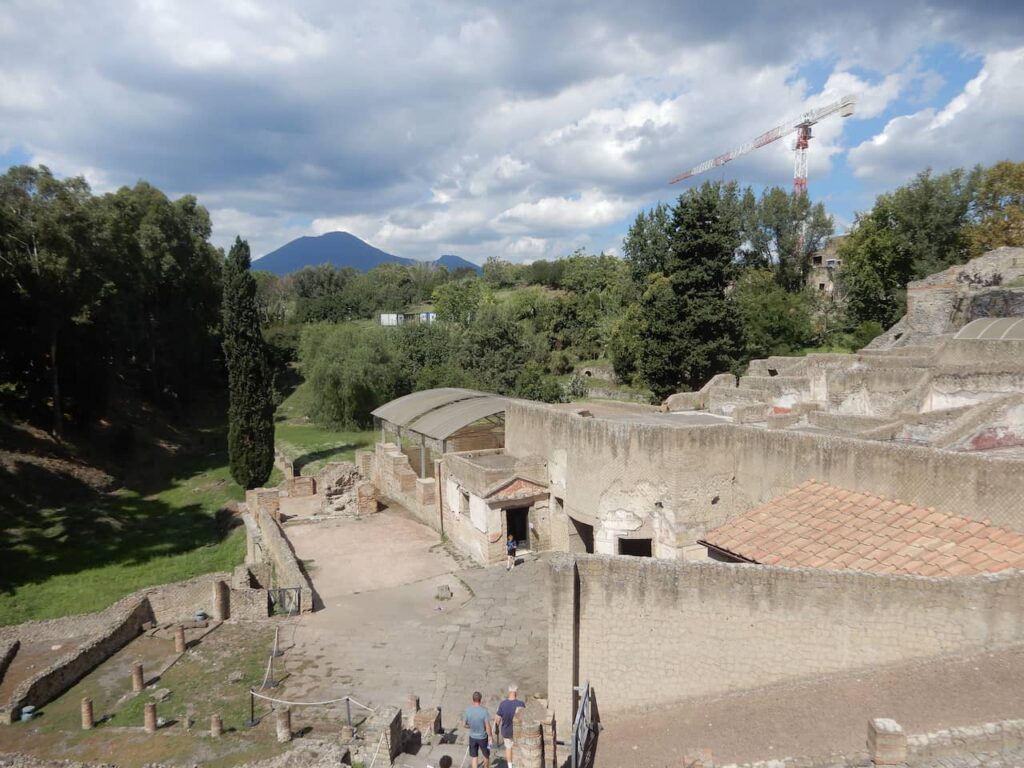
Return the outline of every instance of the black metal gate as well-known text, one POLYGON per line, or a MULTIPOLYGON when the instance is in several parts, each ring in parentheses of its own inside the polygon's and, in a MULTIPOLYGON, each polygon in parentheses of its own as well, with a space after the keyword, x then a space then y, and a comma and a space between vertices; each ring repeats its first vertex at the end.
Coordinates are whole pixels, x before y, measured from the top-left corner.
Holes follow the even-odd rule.
POLYGON ((295 615, 299 613, 300 609, 300 588, 273 588, 268 590, 269 606, 270 615, 295 615))
POLYGON ((589 768, 593 763, 598 732, 601 726, 593 719, 592 692, 588 681, 581 687, 576 689, 580 694, 580 698, 573 724, 571 743, 571 768, 589 768))

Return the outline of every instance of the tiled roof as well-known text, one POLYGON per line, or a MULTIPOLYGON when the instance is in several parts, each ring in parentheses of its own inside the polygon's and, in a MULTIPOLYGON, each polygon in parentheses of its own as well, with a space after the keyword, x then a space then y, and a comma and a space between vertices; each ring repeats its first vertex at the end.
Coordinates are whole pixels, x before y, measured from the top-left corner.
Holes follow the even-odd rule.
POLYGON ((971 575, 996 572, 1011 568, 1024 569, 1024 534, 964 518, 865 493, 855 492, 810 480, 787 493, 715 529, 704 538, 705 543, 748 560, 767 565, 796 566, 932 576, 971 575))
POLYGON ((503 500, 509 500, 529 497, 545 493, 546 489, 545 487, 521 478, 515 478, 514 480, 493 492, 487 497, 488 501, 503 500))

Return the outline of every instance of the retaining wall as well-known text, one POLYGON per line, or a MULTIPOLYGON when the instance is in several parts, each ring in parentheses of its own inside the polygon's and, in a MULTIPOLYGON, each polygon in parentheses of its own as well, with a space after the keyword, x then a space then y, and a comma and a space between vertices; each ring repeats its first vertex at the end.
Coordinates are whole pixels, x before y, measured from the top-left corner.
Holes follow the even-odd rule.
POLYGON ((263 550, 270 559, 273 566, 273 587, 284 588, 300 588, 300 612, 313 611, 313 592, 312 585, 307 576, 300 566, 299 562, 279 523, 267 511, 259 510, 254 517, 261 533, 263 550))
POLYGON ((589 680, 605 713, 670 703, 696 696, 718 694, 792 680, 907 661, 1004 647, 1024 641, 1024 623, 1020 609, 1024 595, 1024 573, 943 579, 715 563, 682 563, 639 558, 557 555, 551 566, 551 623, 549 633, 549 692, 558 718, 565 720, 571 711, 571 686, 589 680))

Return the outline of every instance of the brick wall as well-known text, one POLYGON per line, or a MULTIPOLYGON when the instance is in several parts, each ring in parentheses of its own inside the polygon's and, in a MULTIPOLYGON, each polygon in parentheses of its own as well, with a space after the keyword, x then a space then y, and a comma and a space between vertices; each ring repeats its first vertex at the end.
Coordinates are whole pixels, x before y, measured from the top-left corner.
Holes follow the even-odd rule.
POLYGON ((207 616, 214 616, 212 584, 216 581, 230 580, 231 576, 227 573, 208 574, 189 580, 143 590, 142 594, 149 598, 155 620, 161 624, 193 619, 197 610, 203 610, 207 616))
POLYGON ((103 632, 95 635, 17 687, 5 709, 0 712, 0 719, 9 724, 17 718, 22 707, 31 704, 38 707, 47 703, 67 690, 93 669, 112 655, 140 633, 143 624, 153 618, 148 599, 143 596, 133 595, 118 602, 104 613, 112 621, 103 632))
POLYGON ((300 566, 298 560, 279 523, 270 515, 263 511, 259 511, 255 518, 260 531, 264 550, 271 560, 273 567, 273 587, 300 588, 300 612, 312 611, 313 606, 312 598, 313 594, 312 586, 307 576, 300 566))
POLYGON ((789 680, 910 660, 1003 647, 1024 640, 1019 607, 1024 599, 1024 574, 945 579, 893 577, 857 572, 703 563, 685 563, 636 558, 576 556, 575 569, 579 579, 579 603, 573 601, 573 566, 570 556, 559 555, 552 567, 552 622, 549 641, 549 693, 561 720, 565 720, 565 686, 576 656, 578 682, 590 679, 603 712, 666 703, 694 696, 723 693, 789 680), (578 607, 579 619, 575 629, 565 623, 578 607))

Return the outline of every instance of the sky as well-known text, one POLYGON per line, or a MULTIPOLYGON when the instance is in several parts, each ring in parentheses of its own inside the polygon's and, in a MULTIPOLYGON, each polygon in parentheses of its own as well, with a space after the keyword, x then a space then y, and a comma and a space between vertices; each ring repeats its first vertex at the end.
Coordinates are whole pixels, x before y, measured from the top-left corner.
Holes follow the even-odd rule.
MULTIPOLYGON (((193 193, 212 213, 215 243, 225 245, 241 234, 260 256, 299 236, 344 229, 394 254, 428 260, 450 252, 481 263, 490 255, 521 263, 575 251, 621 253, 622 239, 638 212, 661 201, 672 203, 686 186, 666 183, 676 174, 761 134, 788 118, 852 93, 859 97, 856 115, 832 118, 816 125, 809 155, 809 193, 832 213, 840 233, 876 198, 928 167, 938 171, 1024 158, 1024 8, 1019 1, 859 0, 855 3, 650 0, 462 0, 343 2, 336 0, 160 0, 114 1, 2 0, 0 4, 0 170, 19 163, 44 164, 60 176, 84 175, 98 194, 145 179, 174 197, 193 193)), ((792 185, 791 136, 686 183, 722 179, 762 188, 792 185)))

